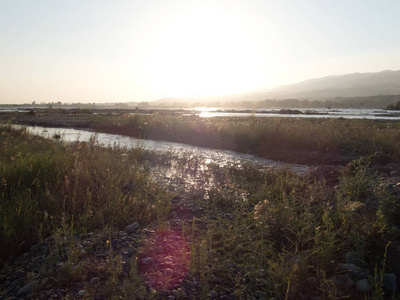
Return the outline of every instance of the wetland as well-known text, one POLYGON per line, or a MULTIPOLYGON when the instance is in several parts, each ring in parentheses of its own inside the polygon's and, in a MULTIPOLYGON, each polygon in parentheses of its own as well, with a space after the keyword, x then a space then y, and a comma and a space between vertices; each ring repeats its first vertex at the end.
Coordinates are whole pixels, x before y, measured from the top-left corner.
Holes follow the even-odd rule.
POLYGON ((198 116, 163 112, 144 114, 111 113, 95 114, 89 111, 55 111, 1 113, 0 139, 2 163, 0 169, 2 263, 0 296, 6 299, 23 298, 156 299, 331 299, 339 298, 374 299, 398 297, 400 218, 400 123, 395 120, 378 120, 230 117, 202 118, 198 116), (9 124, 36 125, 36 128, 15 128, 9 124), (85 128, 79 134, 72 131, 85 128))

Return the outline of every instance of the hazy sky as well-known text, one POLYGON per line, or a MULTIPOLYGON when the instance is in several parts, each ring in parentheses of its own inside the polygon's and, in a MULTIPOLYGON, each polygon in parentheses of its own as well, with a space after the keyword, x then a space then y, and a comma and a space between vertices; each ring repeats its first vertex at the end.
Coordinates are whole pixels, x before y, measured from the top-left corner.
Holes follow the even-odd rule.
POLYGON ((400 71, 400 0, 333 0, 329 1, 319 0, 247 0, 235 1, 215 0, 211 1, 171 0, 112 1, 58 0, 0 0, 0 103, 55 102, 106 102, 147 101, 165 97, 176 97, 233 94, 264 89, 317 77, 358 72, 374 72, 390 69, 400 71))

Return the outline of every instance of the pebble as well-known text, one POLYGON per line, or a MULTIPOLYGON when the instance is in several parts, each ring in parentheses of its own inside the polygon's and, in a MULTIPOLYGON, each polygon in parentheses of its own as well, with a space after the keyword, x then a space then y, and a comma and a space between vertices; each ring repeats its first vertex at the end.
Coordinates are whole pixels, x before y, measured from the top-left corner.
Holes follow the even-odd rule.
POLYGON ((357 291, 361 293, 366 293, 370 291, 370 287, 369 283, 367 279, 362 279, 358 281, 357 281, 355 286, 357 291))
POLYGON ((354 284, 354 282, 349 275, 350 274, 338 274, 340 275, 336 275, 332 277, 331 276, 331 281, 336 285, 346 287, 352 287, 354 284))
POLYGON ((93 285, 98 285, 100 282, 100 278, 98 277, 94 277, 90 280, 90 284, 93 285))
POLYGON ((352 277, 360 278, 361 272, 362 274, 362 269, 357 266, 354 264, 346 263, 342 263, 344 264, 340 264, 338 268, 340 271, 344 271, 349 273, 352 274, 352 277))
POLYGON ((218 293, 216 291, 212 290, 211 290, 208 295, 210 295, 208 296, 212 299, 216 299, 218 297, 218 293))
POLYGON ((302 289, 305 289, 303 290, 308 291, 313 290, 317 288, 319 283, 317 278, 313 276, 310 276, 305 279, 302 285, 302 289))
POLYGON ((171 293, 175 298, 179 298, 180 294, 179 291, 174 289, 174 291, 173 289, 171 293))
POLYGON ((172 276, 173 272, 173 270, 169 268, 167 268, 163 271, 163 275, 167 277, 168 277, 172 276))
POLYGON ((345 257, 345 263, 347 264, 351 264, 356 265, 360 263, 360 259, 358 254, 354 251, 351 251, 347 253, 345 257))
POLYGON ((267 294, 265 292, 259 291, 257 291, 253 294, 259 299, 267 299, 267 294))
POLYGON ((17 293, 17 297, 23 297, 27 295, 32 293, 35 290, 39 283, 37 280, 35 280, 30 282, 23 287, 19 289, 17 293))
POLYGON ((52 278, 45 277, 41 282, 39 286, 39 290, 41 290, 51 287, 54 283, 54 278, 50 277, 52 278))
POLYGON ((149 265, 153 263, 153 258, 149 257, 148 257, 141 259, 141 263, 144 265, 149 265))
POLYGON ((230 300, 235 299, 231 297, 226 295, 223 295, 218 299, 223 300, 230 300))
POLYGON ((125 231, 128 233, 132 233, 136 231, 139 227, 139 226, 138 222, 135 222, 131 224, 126 226, 125 231))
POLYGON ((398 287, 397 278, 394 274, 384 274, 383 277, 384 289, 388 291, 388 292, 392 292, 396 291, 398 287))
POLYGON ((85 290, 80 290, 77 294, 78 297, 83 297, 87 295, 87 291, 85 290))

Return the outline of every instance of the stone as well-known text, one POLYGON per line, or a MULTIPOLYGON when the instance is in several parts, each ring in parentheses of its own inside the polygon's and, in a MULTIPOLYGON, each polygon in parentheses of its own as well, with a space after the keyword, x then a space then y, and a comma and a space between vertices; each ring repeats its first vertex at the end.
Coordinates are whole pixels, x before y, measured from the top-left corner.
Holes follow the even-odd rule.
POLYGON ((78 297, 83 297, 87 295, 87 291, 85 290, 80 290, 77 294, 78 297))
POLYGON ((265 270, 262 268, 261 267, 258 271, 258 277, 260 278, 261 277, 265 277, 265 270))
POLYGON ((139 226, 138 222, 135 222, 131 224, 126 226, 125 231, 128 233, 132 233, 136 231, 139 227, 139 226))
POLYGON ((367 279, 362 279, 358 281, 357 281, 355 285, 356 290, 361 293, 366 293, 370 291, 370 285, 367 279))
POLYGON ((360 263, 360 259, 358 254, 354 251, 351 251, 346 254, 345 259, 344 259, 346 264, 351 264, 356 265, 360 263))
POLYGON ((398 287, 397 279, 396 275, 392 274, 384 274, 383 277, 383 286, 385 290, 391 293, 392 292, 396 291, 398 287))
POLYGON ((310 276, 305 279, 302 285, 302 289, 305 291, 308 291, 316 289, 318 287, 319 283, 317 278, 313 276, 310 276))
POLYGON ((23 297, 28 295, 29 294, 33 293, 34 291, 37 287, 39 283, 37 280, 35 280, 30 282, 23 287, 19 289, 17 293, 17 297, 23 297))
POLYGON ((39 290, 43 290, 50 287, 54 284, 54 278, 50 277, 51 278, 45 277, 41 282, 39 286, 39 290))
POLYGON ((98 277, 94 277, 90 280, 90 284, 93 285, 98 285, 100 282, 100 278, 98 277))
POLYGON ((173 270, 169 268, 167 268, 163 271, 163 275, 167 277, 168 277, 172 276, 173 272, 173 270))
POLYGON ((259 299, 267 299, 267 294, 265 292, 259 291, 257 291, 253 294, 259 299))
POLYGON ((180 294, 178 290, 175 289, 171 291, 171 293, 175 298, 179 298, 180 294))
POLYGON ((343 263, 345 264, 340 264, 339 266, 339 270, 346 271, 357 272, 361 270, 361 269, 354 264, 350 263, 343 263))
POLYGON ((212 290, 211 290, 208 295, 210 298, 211 299, 217 299, 218 295, 218 293, 216 291, 212 290))
POLYGON ((153 259, 150 257, 145 258, 141 259, 141 263, 144 265, 149 265, 153 263, 153 259))
POLYGON ((218 299, 221 300, 233 300, 234 298, 227 295, 223 295, 218 299))
POLYGON ((352 287, 354 284, 354 280, 348 275, 350 274, 338 274, 340 275, 335 275, 329 279, 336 285, 339 286, 348 287, 352 287))
POLYGON ((346 263, 342 263, 344 264, 340 264, 338 268, 340 271, 350 273, 352 278, 360 278, 360 274, 362 273, 362 269, 357 266, 354 264, 346 263))

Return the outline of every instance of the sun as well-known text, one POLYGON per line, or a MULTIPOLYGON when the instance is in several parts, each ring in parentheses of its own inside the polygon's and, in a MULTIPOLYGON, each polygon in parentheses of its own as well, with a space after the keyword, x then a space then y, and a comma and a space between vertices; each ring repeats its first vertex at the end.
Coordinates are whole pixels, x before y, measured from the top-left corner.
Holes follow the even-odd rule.
POLYGON ((223 14, 222 11, 197 8, 186 11, 181 16, 177 15, 166 20, 155 34, 156 38, 150 44, 152 49, 149 48, 147 80, 152 89, 169 96, 216 96, 243 92, 265 83, 265 72, 260 65, 266 64, 260 57, 269 57, 260 53, 265 48, 264 41, 260 41, 252 23, 235 13, 223 14))

